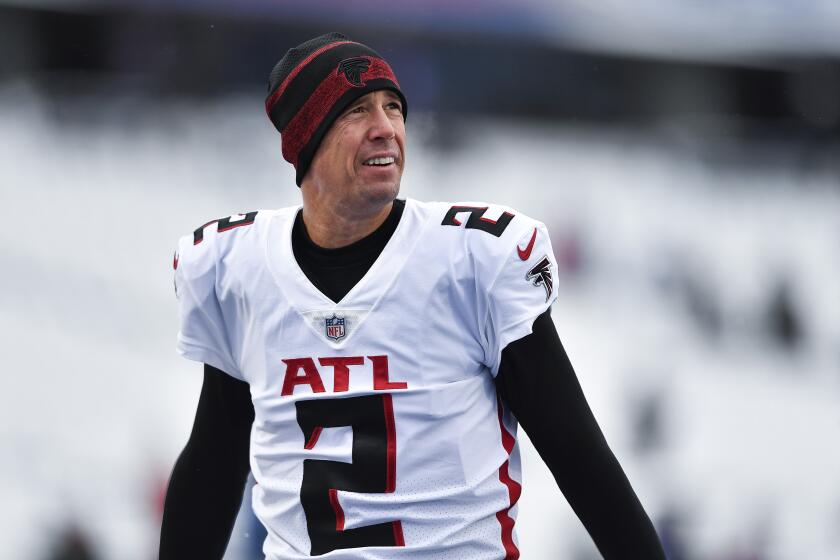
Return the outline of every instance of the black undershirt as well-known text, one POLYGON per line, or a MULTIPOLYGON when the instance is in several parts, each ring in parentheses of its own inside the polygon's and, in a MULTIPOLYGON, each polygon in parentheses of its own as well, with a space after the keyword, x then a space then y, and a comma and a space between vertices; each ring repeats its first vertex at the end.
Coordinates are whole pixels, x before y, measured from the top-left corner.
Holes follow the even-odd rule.
POLYGON ((334 302, 339 302, 365 274, 373 264, 397 228, 405 206, 405 201, 397 199, 394 203, 391 211, 381 226, 368 236, 348 246, 336 249, 321 248, 312 241, 306 230, 301 211, 297 214, 292 231, 292 246, 295 258, 303 272, 315 287, 334 302))
MULTIPOLYGON (((665 555, 649 519, 607 443, 587 403, 572 366, 557 335, 548 310, 535 320, 532 333, 508 345, 503 351, 496 383, 498 391, 555 477, 556 482, 606 560, 665 559, 665 555)), ((176 462, 167 491, 161 535, 160 560, 172 560, 187 558, 222 559, 235 520, 249 470, 248 447, 254 412, 248 385, 205 363, 203 384, 191 437, 176 462)), ((312 243, 299 212, 292 230, 293 251, 298 264, 311 283, 333 301, 339 302, 370 268, 398 226, 405 204, 398 199, 386 220, 373 234, 347 247, 327 250, 312 243)))

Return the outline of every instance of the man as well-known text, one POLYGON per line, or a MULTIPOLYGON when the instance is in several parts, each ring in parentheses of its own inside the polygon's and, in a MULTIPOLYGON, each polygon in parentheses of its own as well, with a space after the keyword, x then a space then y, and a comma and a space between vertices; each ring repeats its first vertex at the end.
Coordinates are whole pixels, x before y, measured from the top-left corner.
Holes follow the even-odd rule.
POLYGON ((397 199, 406 153, 406 101, 390 66, 374 51, 339 34, 327 34, 289 50, 270 75, 267 114, 281 133, 283 156, 295 166, 303 207, 254 212, 212 221, 181 240, 175 263, 181 322, 178 348, 186 357, 205 363, 205 375, 193 432, 174 469, 167 496, 161 538, 161 558, 222 558, 250 467, 255 479, 253 509, 268 531, 263 550, 270 560, 306 558, 519 558, 513 522, 521 489, 516 420, 524 427, 605 559, 664 558, 656 533, 593 418, 550 319, 557 271, 545 226, 511 209, 492 205, 433 203, 397 199))

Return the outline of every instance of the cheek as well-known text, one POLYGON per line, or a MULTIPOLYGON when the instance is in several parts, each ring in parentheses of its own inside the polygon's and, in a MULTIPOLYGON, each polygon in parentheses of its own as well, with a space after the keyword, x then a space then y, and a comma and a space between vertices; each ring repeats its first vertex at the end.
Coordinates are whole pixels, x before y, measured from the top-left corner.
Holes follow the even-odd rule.
POLYGON ((396 127, 396 140, 401 152, 405 153, 406 145, 406 134, 404 124, 401 120, 398 127, 396 127))
POLYGON ((355 160, 356 152, 355 146, 358 144, 354 142, 353 134, 345 132, 337 139, 336 148, 336 158, 352 162, 355 160))

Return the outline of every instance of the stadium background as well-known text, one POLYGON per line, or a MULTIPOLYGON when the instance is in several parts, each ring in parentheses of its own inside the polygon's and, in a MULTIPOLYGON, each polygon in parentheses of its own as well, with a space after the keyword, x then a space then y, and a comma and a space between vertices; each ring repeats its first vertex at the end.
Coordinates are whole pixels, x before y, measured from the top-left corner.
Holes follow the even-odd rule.
MULTIPOLYGON (((532 0, 318 1, 245 0, 0 1, 0 342, 4 364, 0 387, 0 559, 154 559, 165 480, 189 432, 200 385, 200 367, 175 355, 176 311, 170 271, 175 239, 209 219, 241 211, 296 204, 300 196, 262 107, 267 72, 286 49, 314 35, 337 29, 378 49, 393 65, 410 103, 408 162, 401 195, 423 199, 486 200, 509 204, 549 224, 562 273, 555 322, 602 428, 660 532, 671 560, 826 560, 840 557, 840 223, 840 5, 830 0, 741 2, 532 0)), ((542 463, 523 437, 524 489, 517 526, 523 558, 588 560, 598 555, 542 463)), ((245 504, 226 558, 254 559, 260 537, 245 504)))

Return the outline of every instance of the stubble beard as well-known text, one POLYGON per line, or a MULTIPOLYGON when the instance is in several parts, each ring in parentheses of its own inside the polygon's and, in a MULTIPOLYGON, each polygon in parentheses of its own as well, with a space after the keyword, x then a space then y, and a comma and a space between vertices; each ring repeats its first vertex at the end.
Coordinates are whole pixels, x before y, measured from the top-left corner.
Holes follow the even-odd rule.
POLYGON ((360 204, 357 210, 364 214, 370 215, 378 213, 384 207, 394 201, 399 193, 400 184, 399 180, 394 184, 370 186, 363 190, 359 199, 360 204))
POLYGON ((380 209, 384 206, 393 202, 399 194, 402 172, 402 168, 397 168, 397 172, 393 182, 387 181, 375 182, 368 184, 361 183, 356 190, 359 195, 359 201, 365 206, 372 210, 376 209, 380 209))

